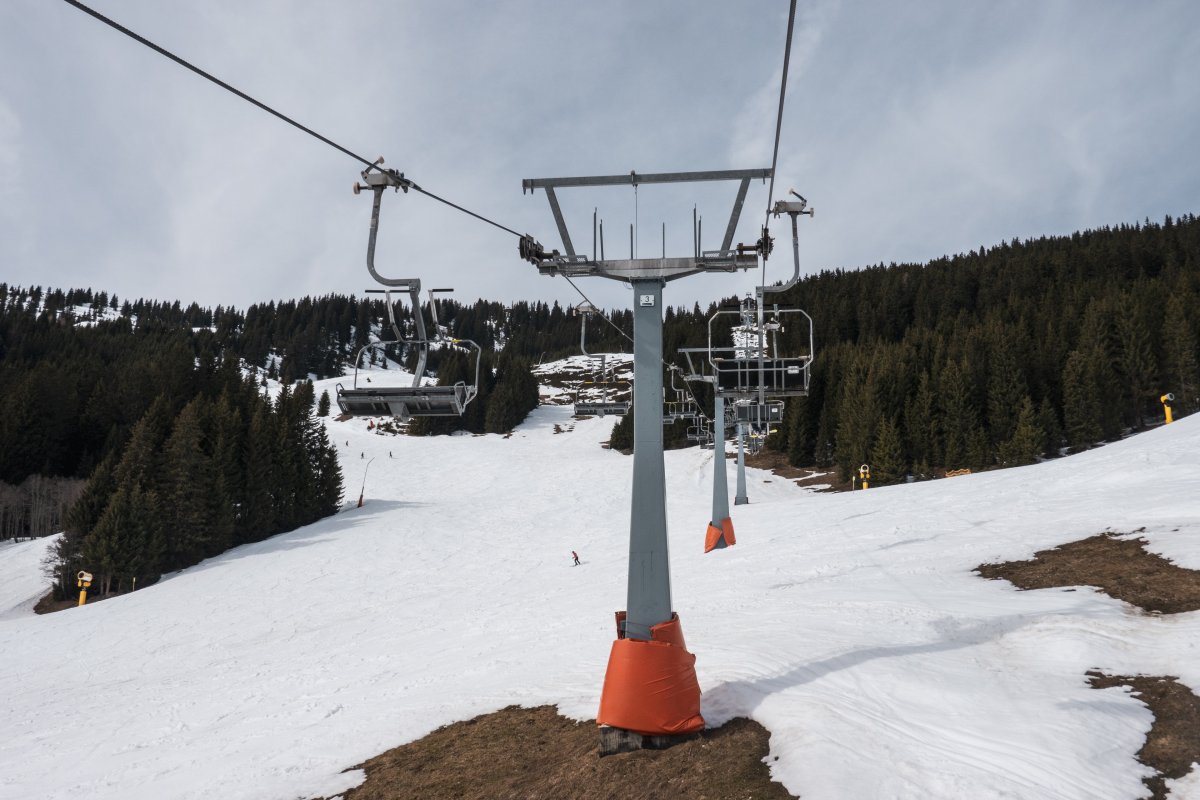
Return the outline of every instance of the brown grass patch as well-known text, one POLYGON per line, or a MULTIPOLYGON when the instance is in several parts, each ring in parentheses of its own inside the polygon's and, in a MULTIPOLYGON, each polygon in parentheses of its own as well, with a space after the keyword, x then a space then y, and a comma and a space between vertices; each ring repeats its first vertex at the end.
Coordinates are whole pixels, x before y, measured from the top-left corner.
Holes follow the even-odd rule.
POLYGON ((1169 797, 1165 780, 1181 778, 1191 770, 1194 763, 1200 762, 1200 699, 1174 677, 1134 676, 1115 676, 1089 671, 1089 683, 1096 688, 1123 686, 1131 687, 1133 695, 1146 704, 1154 716, 1154 721, 1145 743, 1137 755, 1138 761, 1159 773, 1144 780, 1154 800, 1164 800, 1169 797))
POLYGON ((594 722, 577 723, 559 715, 553 707, 524 708, 511 706, 500 711, 444 727, 415 742, 395 748, 358 766, 368 774, 364 783, 342 795, 347 800, 398 800, 406 797, 427 800, 531 800, 535 798, 593 800, 616 797, 707 800, 783 800, 793 797, 778 783, 772 782, 763 758, 767 755, 769 732, 748 719, 737 719, 664 750, 644 750, 602 758, 598 757, 598 732, 594 722))
POLYGON ((1145 541, 1140 539, 1119 539, 1109 532, 1036 553, 1032 560, 981 565, 975 569, 985 578, 1003 578, 1023 589, 1049 588, 1071 586, 1096 586, 1110 596, 1125 601, 1146 611, 1169 614, 1200 610, 1200 571, 1185 569, 1143 548, 1145 541))
MULTIPOLYGON (((62 600, 56 599, 52 589, 38 601, 33 609, 36 614, 47 614, 70 609, 78 607, 78 598, 77 594, 62 600)), ((107 595, 99 593, 94 593, 89 592, 86 605, 90 605, 111 598, 121 596, 129 592, 113 592, 107 595)))
MULTIPOLYGON (((755 455, 745 455, 745 462, 748 467, 767 470, 780 477, 792 481, 801 487, 826 484, 830 487, 818 491, 845 491, 850 485, 844 483, 839 488, 836 469, 832 468, 827 471, 822 471, 792 466, 784 453, 765 448, 755 455)), ((727 457, 736 458, 736 454, 728 454, 727 457)))

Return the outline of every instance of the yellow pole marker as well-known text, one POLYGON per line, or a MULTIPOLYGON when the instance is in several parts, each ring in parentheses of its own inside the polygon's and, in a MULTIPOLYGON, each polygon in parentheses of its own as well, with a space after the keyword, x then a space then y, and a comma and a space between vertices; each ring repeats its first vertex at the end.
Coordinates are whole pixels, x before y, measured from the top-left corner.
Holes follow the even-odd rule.
POLYGON ((1169 424, 1173 422, 1173 417, 1172 408, 1170 404, 1175 399, 1173 393, 1166 393, 1161 396, 1160 399, 1164 407, 1165 417, 1165 424, 1169 424))
POLYGON ((77 586, 81 589, 77 606, 83 606, 86 602, 87 590, 90 586, 93 578, 92 574, 82 570, 77 573, 77 586))
POLYGON ((862 489, 865 490, 869 488, 870 470, 869 465, 864 464, 859 467, 859 476, 862 482, 862 489))

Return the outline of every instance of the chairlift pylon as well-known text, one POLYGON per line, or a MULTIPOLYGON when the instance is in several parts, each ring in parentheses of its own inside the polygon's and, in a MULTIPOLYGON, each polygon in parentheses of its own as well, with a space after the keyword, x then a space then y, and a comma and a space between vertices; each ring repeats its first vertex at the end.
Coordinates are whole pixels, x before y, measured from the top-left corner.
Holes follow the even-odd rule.
MULTIPOLYGON (((361 174, 374 195, 367 253, 367 271, 385 289, 367 290, 367 293, 383 293, 390 327, 397 343, 417 347, 418 359, 411 386, 392 385, 363 387, 359 383, 360 364, 364 352, 380 350, 386 358, 386 347, 393 342, 372 342, 360 349, 355 359, 354 383, 351 388, 336 385, 337 403, 343 413, 354 416, 392 415, 405 422, 414 417, 443 416, 459 416, 477 395, 482 352, 478 344, 471 340, 449 336, 439 324, 435 294, 453 289, 429 289, 428 299, 433 329, 432 335, 427 334, 420 304, 420 279, 386 278, 375 270, 374 259, 382 194, 388 187, 407 192, 409 184, 400 173, 380 168, 381 160, 361 174), (423 385, 430 346, 435 343, 440 345, 467 346, 475 350, 474 382, 460 381, 448 386, 423 385), (408 292, 413 308, 415 337, 406 337, 396 319, 392 291, 408 292)), ((355 183, 355 194, 359 193, 364 186, 355 183)))

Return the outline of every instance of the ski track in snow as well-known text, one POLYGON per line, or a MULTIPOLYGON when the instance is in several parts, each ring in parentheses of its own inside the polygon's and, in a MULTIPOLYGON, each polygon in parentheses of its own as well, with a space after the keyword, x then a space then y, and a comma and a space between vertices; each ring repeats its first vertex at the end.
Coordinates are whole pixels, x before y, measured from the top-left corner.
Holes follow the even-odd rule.
MULTIPOLYGON (((625 606, 631 459, 601 448, 614 419, 572 420, 569 407, 542 406, 508 439, 499 436, 397 437, 369 433, 364 420, 325 423, 342 456, 348 507, 330 519, 216 557, 138 592, 80 609, 35 618, 0 594, 0 675, 0 798, 303 798, 340 792, 364 777, 346 768, 441 726, 507 706, 552 704, 576 720, 594 718, 614 627, 613 612, 625 606), (353 508, 370 457, 364 509, 353 508), (586 563, 571 567, 573 549, 586 563)), ((701 549, 711 504, 711 453, 692 449, 666 453, 674 602, 703 688, 702 710, 710 727, 744 714, 769 729, 772 776, 803 798, 1136 798, 1148 771, 1134 759, 1153 717, 1126 689, 1091 689, 1085 671, 1176 676, 1200 693, 1200 612, 1153 617, 1091 589, 1022 591, 971 573, 979 563, 1032 557, 1035 551, 1107 531, 1143 528, 1151 550, 1200 569, 1200 415, 1098 449, 1036 466, 852 493, 815 494, 768 473, 748 469, 750 505, 732 507, 738 545, 706 555, 701 549)), ((0 585, 25 579, 29 562, 0 547, 0 585)), ((1176 797, 1200 797, 1197 771, 1173 784, 1176 797)))

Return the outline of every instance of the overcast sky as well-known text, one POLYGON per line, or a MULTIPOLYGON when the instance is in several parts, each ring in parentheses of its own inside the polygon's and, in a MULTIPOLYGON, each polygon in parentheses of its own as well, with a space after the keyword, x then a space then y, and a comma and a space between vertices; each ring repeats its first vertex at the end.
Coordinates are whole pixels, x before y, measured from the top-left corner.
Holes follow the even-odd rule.
MULTIPOLYGON (((871 1, 800 0, 775 197, 795 187, 817 213, 800 223, 803 271, 931 259, 1009 240, 1200 211, 1200 3, 1123 0, 871 1)), ((427 189, 538 238, 547 247, 561 247, 544 194, 521 196, 522 178, 768 167, 770 163, 787 16, 787 0, 672 2, 265 0, 93 0, 94 8, 364 157, 379 156, 427 189)), ((67 5, 53 0, 4 0, 0 5, 0 283, 104 289, 122 296, 232 305, 331 293, 358 293, 372 285, 364 261, 371 199, 349 191, 362 166, 67 5)), ((456 288, 457 299, 578 301, 572 287, 518 259, 516 238, 413 193, 385 195, 377 265, 382 273, 456 288)), ((705 247, 717 247, 737 186, 641 187, 636 198, 639 256, 661 255, 664 221, 667 255, 690 254, 693 204, 704 218, 705 247)), ((590 251, 592 208, 606 221, 606 255, 626 255, 635 193, 626 187, 559 191, 577 249, 590 251)), ((686 278, 667 287, 666 303, 688 305, 749 290, 754 277, 721 275, 686 278)), ((766 185, 751 187, 737 240, 753 241, 768 203, 766 185)), ((580 287, 602 306, 627 306, 629 289, 604 279, 584 279, 580 287)), ((769 279, 790 273, 788 229, 781 219, 769 279)))

